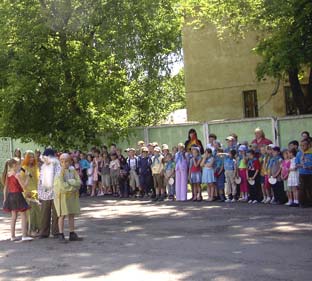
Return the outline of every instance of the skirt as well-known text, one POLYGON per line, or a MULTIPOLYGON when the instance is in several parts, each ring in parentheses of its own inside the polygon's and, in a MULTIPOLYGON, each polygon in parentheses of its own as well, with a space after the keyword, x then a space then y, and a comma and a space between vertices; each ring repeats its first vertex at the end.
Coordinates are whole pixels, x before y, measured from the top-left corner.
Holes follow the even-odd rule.
POLYGON ((212 168, 208 168, 204 167, 203 169, 202 176, 202 182, 203 184, 207 184, 214 183, 215 181, 214 170, 212 168))
POLYGON ((289 187, 298 187, 299 185, 299 175, 298 171, 291 171, 289 174, 288 178, 287 183, 289 187))
POLYGON ((7 212, 15 211, 20 212, 24 212, 31 208, 30 207, 27 203, 24 197, 21 192, 15 192, 13 193, 8 193, 7 198, 4 203, 3 208, 4 211, 7 212))
POLYGON ((201 178, 201 172, 192 172, 190 178, 190 183, 193 184, 200 184, 202 179, 201 178))

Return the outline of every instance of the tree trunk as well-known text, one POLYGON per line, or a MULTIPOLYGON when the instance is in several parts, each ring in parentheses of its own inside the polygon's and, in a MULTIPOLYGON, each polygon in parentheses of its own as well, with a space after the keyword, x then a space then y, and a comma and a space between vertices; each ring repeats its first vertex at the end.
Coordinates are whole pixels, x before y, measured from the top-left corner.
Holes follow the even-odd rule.
POLYGON ((296 105, 299 111, 299 114, 306 114, 307 112, 307 106, 305 102, 305 99, 304 94, 301 87, 298 76, 298 70, 297 68, 293 68, 293 69, 288 70, 288 73, 290 85, 293 94, 293 98, 296 105))

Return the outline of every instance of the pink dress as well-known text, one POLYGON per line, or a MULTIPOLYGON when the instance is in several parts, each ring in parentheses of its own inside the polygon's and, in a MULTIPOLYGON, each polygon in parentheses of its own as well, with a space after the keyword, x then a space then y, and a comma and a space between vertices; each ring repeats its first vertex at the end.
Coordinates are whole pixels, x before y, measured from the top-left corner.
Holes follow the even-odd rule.
POLYGON ((291 161, 289 160, 283 160, 281 165, 282 167, 281 174, 284 180, 287 180, 288 178, 289 172, 291 161))
POLYGON ((96 158, 94 158, 93 163, 93 182, 98 182, 98 175, 99 167, 98 162, 96 158))

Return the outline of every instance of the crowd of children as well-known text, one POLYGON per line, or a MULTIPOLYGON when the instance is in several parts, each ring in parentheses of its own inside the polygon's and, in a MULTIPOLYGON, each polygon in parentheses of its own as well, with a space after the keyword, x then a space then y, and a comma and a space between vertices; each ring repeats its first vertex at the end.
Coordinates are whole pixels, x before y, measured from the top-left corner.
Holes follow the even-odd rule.
POLYGON ((245 141, 239 145, 236 134, 232 134, 226 138, 226 145, 222 146, 214 134, 209 135, 208 146, 204 148, 194 129, 190 129, 187 141, 179 144, 171 149, 165 144, 138 142, 138 147, 125 149, 126 157, 123 155, 123 151, 113 144, 108 148, 104 145, 100 148, 93 147, 89 153, 79 151, 64 153, 59 157, 49 147, 42 156, 37 152, 26 152, 24 160, 18 150, 15 157, 7 162, 2 181, 5 187, 3 209, 12 213, 11 239, 15 240, 15 224, 18 211, 23 214, 23 240, 27 240, 37 232, 41 239, 50 236, 50 227, 52 218, 52 234, 64 242, 64 218, 68 217, 70 228, 69 240, 75 241, 80 239, 74 231, 74 216, 79 213, 79 196, 110 196, 121 198, 144 198, 156 201, 170 200, 183 201, 189 200, 198 202, 203 200, 202 191, 207 188, 208 202, 216 201, 230 203, 239 202, 273 204, 308 207, 312 206, 312 161, 311 138, 308 132, 302 132, 300 143, 296 140, 289 142, 288 148, 282 149, 266 139, 263 131, 258 128, 255 132, 255 138, 250 144, 245 141), (187 199, 189 185, 191 189, 192 197, 187 199), (28 227, 27 222, 26 211, 28 212, 28 227))

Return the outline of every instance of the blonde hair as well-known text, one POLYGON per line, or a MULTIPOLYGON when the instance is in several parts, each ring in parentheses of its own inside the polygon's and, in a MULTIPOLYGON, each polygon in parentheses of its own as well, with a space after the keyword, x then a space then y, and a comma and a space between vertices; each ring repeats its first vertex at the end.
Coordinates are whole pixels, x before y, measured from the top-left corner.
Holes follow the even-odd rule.
POLYGON ((264 138, 265 138, 265 136, 264 131, 260 128, 256 128, 254 132, 256 133, 260 132, 258 133, 261 133, 261 137, 264 138))

